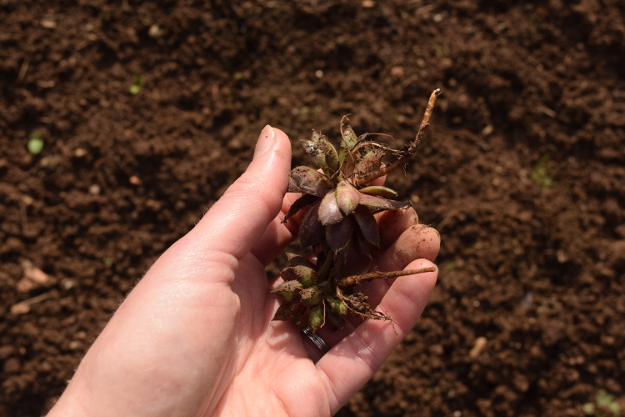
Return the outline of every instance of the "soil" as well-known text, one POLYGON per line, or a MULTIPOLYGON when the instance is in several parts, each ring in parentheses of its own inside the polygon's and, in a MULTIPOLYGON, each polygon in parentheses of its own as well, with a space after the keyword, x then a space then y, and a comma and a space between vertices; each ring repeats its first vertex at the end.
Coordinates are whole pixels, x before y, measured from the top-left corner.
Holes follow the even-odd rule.
MULTIPOLYGON (((441 231, 440 280, 422 319, 374 378, 339 412, 344 416, 585 416, 584 407, 605 390, 625 410, 625 34, 625 3, 619 0, 521 1, 504 0, 366 1, 339 0, 211 2, 164 0, 156 2, 0 0, 0 416, 42 416, 56 401, 84 353, 126 294, 163 250, 189 230, 248 164, 257 135, 266 123, 282 128, 295 140, 309 137, 312 127, 337 138, 339 119, 348 112, 355 132, 380 131, 394 135, 396 148, 414 136, 429 94, 437 86, 443 90, 426 140, 413 164, 391 178, 391 186, 412 201, 422 221, 441 231), (41 154, 30 155, 26 144, 36 131, 45 142, 41 154), (134 81, 138 94, 128 92, 134 81)), ((300 146, 295 146, 294 166, 306 162, 300 146)))

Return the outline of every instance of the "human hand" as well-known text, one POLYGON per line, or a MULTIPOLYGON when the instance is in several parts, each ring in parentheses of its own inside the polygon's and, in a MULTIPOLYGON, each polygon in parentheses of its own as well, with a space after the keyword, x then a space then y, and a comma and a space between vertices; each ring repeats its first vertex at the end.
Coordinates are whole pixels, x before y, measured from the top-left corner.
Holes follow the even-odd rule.
MULTIPOLYGON (((87 353, 68 387, 48 416, 210 416, 227 415, 316 416, 333 414, 371 377, 418 319, 435 284, 437 272, 397 278, 395 283, 380 281, 363 284, 363 290, 369 297, 371 305, 393 318, 393 322, 351 320, 343 331, 321 329, 319 333, 333 349, 322 356, 290 322, 270 321, 279 304, 278 298, 271 293, 264 269, 295 237, 297 219, 286 226, 280 223, 293 198, 285 194, 292 150, 284 132, 267 126, 260 135, 252 162, 246 171, 191 231, 166 251, 131 292, 87 353)), ((438 252, 439 238, 435 230, 418 224, 415 211, 410 209, 381 215, 383 248, 377 256, 376 267, 382 271, 430 267, 438 252)))

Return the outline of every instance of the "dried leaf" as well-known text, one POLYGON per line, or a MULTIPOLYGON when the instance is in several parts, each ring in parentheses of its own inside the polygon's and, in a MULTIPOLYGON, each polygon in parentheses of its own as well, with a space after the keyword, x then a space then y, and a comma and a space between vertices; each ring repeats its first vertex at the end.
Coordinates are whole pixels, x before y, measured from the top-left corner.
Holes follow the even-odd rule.
POLYGON ((299 192, 313 195, 319 197, 323 197, 328 192, 334 188, 334 183, 330 178, 312 168, 304 166, 299 166, 292 170, 289 177, 289 186, 286 192, 299 192))

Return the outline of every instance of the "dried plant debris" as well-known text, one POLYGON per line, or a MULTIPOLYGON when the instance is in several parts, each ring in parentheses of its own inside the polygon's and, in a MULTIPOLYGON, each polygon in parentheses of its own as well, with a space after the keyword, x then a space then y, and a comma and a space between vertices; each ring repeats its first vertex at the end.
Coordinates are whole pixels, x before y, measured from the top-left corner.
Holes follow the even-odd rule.
POLYGON ((436 89, 431 94, 416 138, 401 150, 396 150, 370 139, 372 134, 357 136, 351 126, 345 124, 346 118, 342 119, 340 124, 341 140, 339 150, 335 148, 326 136, 314 131, 310 140, 301 141, 306 152, 315 162, 319 169, 303 166, 296 167, 290 172, 287 192, 300 193, 300 197, 292 204, 283 221, 287 222, 291 217, 303 210, 304 214, 299 226, 299 237, 303 251, 316 254, 316 263, 301 255, 288 254, 289 264, 280 274, 284 282, 272 291, 284 300, 275 315, 273 320, 291 320, 301 329, 309 327, 315 332, 329 322, 336 328, 344 328, 347 314, 352 313, 367 319, 390 320, 388 316, 371 308, 365 295, 353 290, 354 286, 366 281, 391 278, 434 271, 434 267, 385 273, 379 272, 348 276, 344 273, 353 259, 373 258, 372 254, 375 249, 380 248, 380 232, 374 213, 410 207, 410 202, 396 201, 397 192, 384 186, 371 185, 372 181, 388 174, 405 165, 414 154, 423 137, 440 90, 436 89), (389 164, 382 161, 388 154, 394 159, 389 164))

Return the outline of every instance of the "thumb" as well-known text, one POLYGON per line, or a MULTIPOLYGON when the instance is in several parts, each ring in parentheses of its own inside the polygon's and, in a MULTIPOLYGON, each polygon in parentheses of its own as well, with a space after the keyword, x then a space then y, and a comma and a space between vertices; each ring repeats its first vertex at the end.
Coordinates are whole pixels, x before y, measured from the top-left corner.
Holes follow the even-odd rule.
POLYGON ((287 135, 280 130, 267 125, 260 134, 255 150, 253 160, 243 174, 227 190, 186 237, 192 241, 196 249, 195 253, 220 251, 240 259, 248 253, 253 245, 261 236, 270 222, 278 215, 286 191, 291 162, 291 146, 287 135))

